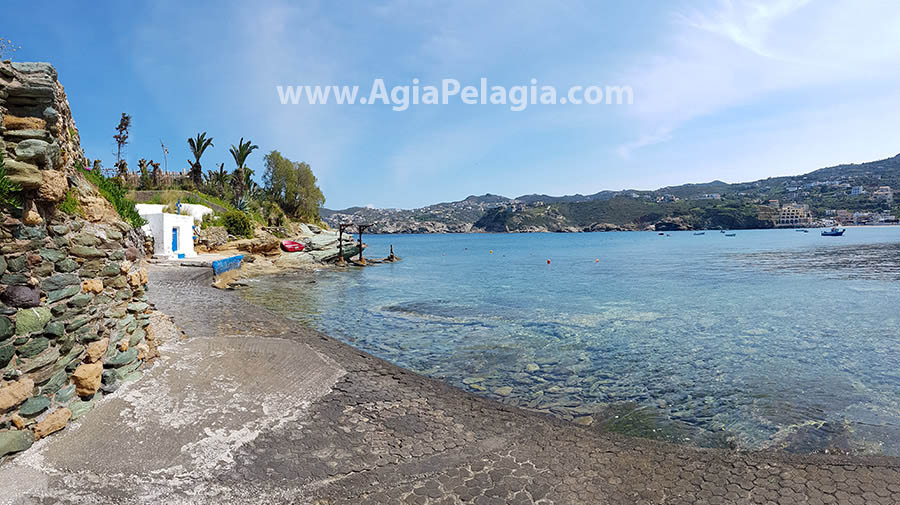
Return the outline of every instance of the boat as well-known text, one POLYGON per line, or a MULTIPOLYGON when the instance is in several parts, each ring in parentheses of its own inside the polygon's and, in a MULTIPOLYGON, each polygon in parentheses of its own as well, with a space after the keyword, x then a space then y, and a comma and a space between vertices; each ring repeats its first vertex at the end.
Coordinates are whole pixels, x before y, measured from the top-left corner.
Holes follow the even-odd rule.
POLYGON ((693 233, 693 235, 698 236, 705 235, 705 232, 697 232, 693 233))
POLYGON ((727 232, 724 230, 720 230, 720 233, 724 234, 727 232))
POLYGON ((287 240, 283 240, 281 243, 281 247, 284 251, 289 252, 298 252, 303 251, 305 247, 304 244, 298 242, 287 240))
POLYGON ((725 236, 728 237, 735 237, 736 235, 736 233, 725 233, 725 236))
POLYGON ((846 230, 844 229, 835 228, 831 228, 831 230, 826 230, 821 232, 822 237, 823 236, 842 236, 846 230))
POLYGON ((807 233, 809 232, 809 231, 805 229, 798 229, 794 231, 798 232, 807 233))
POLYGON ((666 234, 663 232, 659 232, 658 234, 659 236, 663 236, 666 234))

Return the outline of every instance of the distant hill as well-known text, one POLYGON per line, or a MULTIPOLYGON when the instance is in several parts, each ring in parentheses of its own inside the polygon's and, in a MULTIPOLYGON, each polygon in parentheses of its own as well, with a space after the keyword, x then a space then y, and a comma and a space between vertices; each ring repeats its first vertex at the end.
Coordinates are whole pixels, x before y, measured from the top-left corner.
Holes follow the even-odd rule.
POLYGON ((601 191, 593 194, 553 196, 542 194, 530 194, 512 198, 493 194, 471 195, 461 201, 440 203, 417 209, 380 209, 356 207, 340 210, 321 209, 320 215, 331 227, 340 222, 370 223, 372 233, 419 233, 560 231, 564 232, 633 229, 765 228, 773 225, 769 219, 759 219, 760 207, 772 200, 808 205, 815 214, 820 216, 833 209, 900 213, 899 207, 869 198, 868 194, 850 195, 850 187, 861 186, 869 193, 880 185, 900 189, 900 154, 887 159, 863 163, 838 165, 795 176, 783 176, 742 183, 728 183, 717 180, 705 183, 692 183, 649 190, 601 191))

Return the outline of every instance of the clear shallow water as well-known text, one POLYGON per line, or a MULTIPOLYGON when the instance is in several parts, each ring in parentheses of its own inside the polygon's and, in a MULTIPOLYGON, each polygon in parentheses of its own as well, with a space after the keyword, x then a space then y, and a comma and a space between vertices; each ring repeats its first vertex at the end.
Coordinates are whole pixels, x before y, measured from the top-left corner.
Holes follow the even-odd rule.
POLYGON ((713 231, 697 237, 690 232, 672 232, 668 238, 652 233, 420 235, 367 237, 369 257, 386 257, 390 243, 403 261, 369 268, 317 272, 314 283, 308 277, 284 276, 255 280, 243 293, 244 297, 397 364, 504 402, 570 419, 592 414, 593 422, 612 430, 704 446, 775 447, 801 452, 833 450, 900 455, 900 228, 855 228, 839 239, 789 230, 738 231, 734 238, 713 231))

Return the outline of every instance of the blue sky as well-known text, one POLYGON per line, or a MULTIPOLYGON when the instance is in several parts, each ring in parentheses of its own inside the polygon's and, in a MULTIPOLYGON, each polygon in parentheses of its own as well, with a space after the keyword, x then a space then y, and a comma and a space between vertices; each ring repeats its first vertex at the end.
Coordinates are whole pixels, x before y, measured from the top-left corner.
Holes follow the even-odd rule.
POLYGON ((233 169, 228 147, 244 136, 260 146, 247 163, 261 174, 264 153, 276 148, 291 159, 310 162, 331 208, 370 204, 380 207, 414 207, 487 192, 512 196, 534 192, 553 194, 591 193, 604 189, 653 189, 666 185, 717 179, 733 182, 802 172, 834 164, 878 159, 900 153, 900 3, 893 1, 792 0, 788 1, 530 2, 264 2, 41 2, 29 6, 31 19, 54 19, 52 23, 4 23, 0 35, 22 46, 13 59, 53 62, 66 88, 87 155, 112 165, 114 128, 122 111, 134 116, 127 156, 132 168, 141 157, 161 160, 160 138, 170 146, 169 169, 187 167, 187 137, 204 130, 215 138, 202 163, 209 170, 221 161, 233 169), (630 85, 634 90, 633 105, 534 105, 519 113, 498 105, 419 105, 398 113, 383 105, 281 105, 276 85, 359 85, 366 95, 374 78, 382 78, 388 86, 409 84, 413 78, 432 85, 448 77, 473 85, 482 77, 505 87, 528 84, 531 78, 564 90, 573 85, 630 85))

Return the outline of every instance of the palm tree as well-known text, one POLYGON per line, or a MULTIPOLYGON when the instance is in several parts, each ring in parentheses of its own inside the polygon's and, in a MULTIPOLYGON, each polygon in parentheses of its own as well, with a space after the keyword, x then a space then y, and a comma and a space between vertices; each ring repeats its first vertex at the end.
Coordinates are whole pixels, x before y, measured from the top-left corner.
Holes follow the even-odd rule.
POLYGON ((187 141, 195 159, 193 162, 188 160, 191 167, 190 172, 190 176, 196 187, 199 187, 202 181, 202 168, 200 162, 201 157, 207 148, 213 146, 213 137, 206 138, 207 132, 197 134, 195 138, 188 138, 187 141))
POLYGON ((221 198, 225 198, 226 190, 232 176, 224 168, 224 163, 219 163, 219 170, 209 172, 208 177, 208 183, 214 194, 221 198))
POLYGON ((242 137, 239 142, 238 146, 232 145, 230 151, 237 167, 232 178, 232 182, 234 187, 235 199, 237 201, 241 200, 244 194, 246 187, 245 174, 246 168, 244 163, 253 150, 259 149, 257 145, 253 145, 250 140, 245 143, 242 137))

